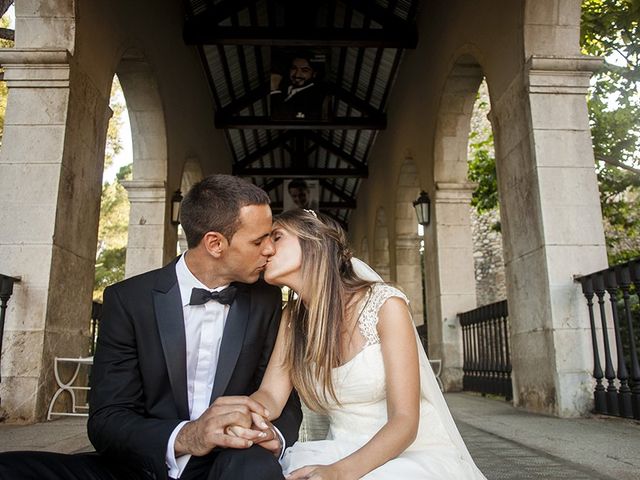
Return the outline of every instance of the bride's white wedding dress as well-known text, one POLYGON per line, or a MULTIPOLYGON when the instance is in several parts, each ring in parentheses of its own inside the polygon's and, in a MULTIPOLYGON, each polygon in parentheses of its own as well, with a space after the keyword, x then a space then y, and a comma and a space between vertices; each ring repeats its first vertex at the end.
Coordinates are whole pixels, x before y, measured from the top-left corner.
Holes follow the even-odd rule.
MULTIPOLYGON (((374 284, 368 293, 369 297, 358 320, 360 331, 366 340, 366 347, 351 360, 333 371, 334 386, 341 405, 331 404, 328 413, 330 424, 327 440, 296 443, 284 453, 282 464, 285 475, 306 465, 328 464, 333 463, 347 456, 364 445, 383 427, 387 420, 387 410, 384 366, 380 343, 376 327, 379 309, 388 298, 396 296, 408 302, 404 294, 395 288, 384 284, 374 284)), ((362 478, 368 480, 453 479, 458 480, 485 479, 473 462, 450 416, 421 345, 421 388, 422 392, 419 427, 416 439, 402 454, 379 467, 362 478)))

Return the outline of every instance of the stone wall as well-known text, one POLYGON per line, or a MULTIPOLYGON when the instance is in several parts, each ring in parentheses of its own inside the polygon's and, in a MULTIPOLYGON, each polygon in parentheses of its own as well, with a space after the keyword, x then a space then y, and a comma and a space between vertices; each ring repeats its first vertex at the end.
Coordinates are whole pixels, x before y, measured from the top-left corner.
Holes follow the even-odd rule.
POLYGON ((476 285, 477 306, 485 305, 506 299, 505 272, 502 245, 502 237, 499 227, 500 215, 497 209, 479 215, 473 206, 470 211, 472 230, 474 265, 476 285))

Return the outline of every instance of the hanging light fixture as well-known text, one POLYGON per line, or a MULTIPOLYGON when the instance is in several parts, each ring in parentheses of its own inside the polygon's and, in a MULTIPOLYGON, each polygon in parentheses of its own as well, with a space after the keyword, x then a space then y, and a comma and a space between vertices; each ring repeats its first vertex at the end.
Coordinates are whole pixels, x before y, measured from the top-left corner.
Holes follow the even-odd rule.
POLYGON ((430 221, 430 209, 431 201, 428 193, 422 190, 419 196, 413 203, 413 204, 419 224, 425 227, 429 225, 430 221))
POLYGON ((180 208, 183 197, 179 189, 174 192, 174 193, 171 199, 171 221, 172 225, 176 225, 176 226, 180 224, 179 216, 180 212, 180 208))

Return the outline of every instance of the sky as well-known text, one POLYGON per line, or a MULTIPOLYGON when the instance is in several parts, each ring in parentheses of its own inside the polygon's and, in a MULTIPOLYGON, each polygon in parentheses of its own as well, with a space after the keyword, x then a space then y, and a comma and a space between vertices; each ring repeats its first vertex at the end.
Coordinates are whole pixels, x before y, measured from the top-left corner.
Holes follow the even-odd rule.
MULTIPOLYGON (((110 168, 106 169, 103 174, 103 184, 112 182, 115 178, 117 173, 122 166, 132 163, 132 141, 131 130, 128 112, 125 107, 122 117, 122 125, 119 131, 122 148, 118 155, 114 156, 113 162, 110 168)), ((113 104, 114 102, 126 104, 124 96, 120 88, 110 100, 110 104, 113 104)))

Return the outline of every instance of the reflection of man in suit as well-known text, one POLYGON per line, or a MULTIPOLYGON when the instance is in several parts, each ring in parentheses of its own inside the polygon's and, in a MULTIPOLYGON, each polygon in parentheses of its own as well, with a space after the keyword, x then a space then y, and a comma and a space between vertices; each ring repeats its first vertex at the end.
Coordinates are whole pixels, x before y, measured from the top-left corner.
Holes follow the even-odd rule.
POLYGON ((292 200, 296 207, 311 210, 318 210, 318 205, 316 200, 311 198, 309 185, 307 183, 304 179, 293 179, 287 184, 287 189, 292 200))
POLYGON ((289 66, 288 77, 288 82, 282 80, 282 76, 276 73, 272 74, 271 102, 272 118, 278 120, 319 120, 326 119, 326 108, 325 104, 326 96, 326 91, 324 87, 318 80, 318 73, 312 61, 312 55, 306 52, 298 52, 293 57, 289 66))
POLYGON ((100 454, 66 456, 47 453, 23 457, 23 462, 5 463, 0 457, 0 478, 118 479, 127 478, 233 479, 283 479, 278 458, 285 446, 295 442, 301 418, 299 403, 293 395, 282 415, 274 424, 253 425, 251 413, 261 408, 245 396, 258 388, 272 350, 280 319, 281 295, 278 289, 265 284, 258 278, 274 248, 270 240, 271 214, 266 193, 253 185, 235 177, 216 175, 197 183, 186 196, 181 207, 181 220, 190 250, 165 267, 115 284, 105 291, 103 314, 92 373, 92 386, 88 430, 91 441, 100 454), (226 434, 226 427, 234 424, 245 426, 243 439, 226 434))

